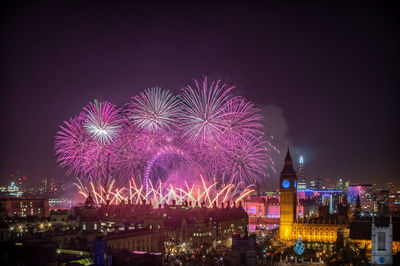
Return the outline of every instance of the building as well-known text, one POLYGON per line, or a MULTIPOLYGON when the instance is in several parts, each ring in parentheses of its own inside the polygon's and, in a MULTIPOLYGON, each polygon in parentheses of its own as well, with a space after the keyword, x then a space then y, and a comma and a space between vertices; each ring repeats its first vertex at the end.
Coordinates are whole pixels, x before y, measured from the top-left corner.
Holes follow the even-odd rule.
POLYGON ((19 190, 23 192, 26 190, 27 186, 28 178, 19 170, 18 169, 15 173, 11 173, 10 178, 11 178, 11 182, 18 186, 19 190))
POLYGON ((347 208, 343 205, 339 205, 338 208, 339 209, 338 213, 332 214, 329 211, 329 206, 318 206, 318 213, 316 217, 297 219, 293 224, 293 234, 290 240, 296 240, 300 235, 304 242, 317 243, 332 243, 336 242, 338 235, 338 231, 348 228, 349 218, 347 214, 347 208))
POLYGON ((295 170, 293 168, 293 164, 292 159, 290 155, 289 148, 284 161, 284 167, 281 173, 280 178, 280 219, 279 232, 281 240, 290 240, 292 237, 292 229, 293 223, 296 217, 297 203, 297 178, 295 170))
POLYGON ((83 246, 79 243, 88 243, 100 235, 106 235, 104 238, 112 249, 126 249, 131 251, 152 252, 159 252, 176 254, 182 251, 197 250, 203 247, 215 248, 219 246, 230 247, 232 243, 232 236, 238 234, 243 235, 248 232, 248 215, 241 206, 234 203, 223 204, 219 207, 206 208, 204 203, 200 205, 196 203, 194 207, 191 202, 186 202, 182 205, 176 205, 174 201, 172 205, 167 204, 163 207, 155 208, 150 204, 144 203, 140 204, 124 203, 117 205, 106 204, 99 207, 94 204, 92 197, 89 194, 83 207, 75 207, 73 216, 64 210, 52 212, 51 219, 54 227, 62 225, 67 217, 66 226, 72 229, 75 222, 77 230, 73 230, 60 236, 55 236, 54 241, 59 242, 64 246, 83 246))
POLYGON ((257 266, 256 245, 256 236, 254 235, 248 236, 247 234, 243 236, 238 235, 232 236, 232 254, 230 258, 231 265, 236 266, 257 266))
POLYGON ((389 211, 392 213, 400 212, 400 188, 392 187, 390 191, 389 198, 389 211))
POLYGON ((292 242, 296 241, 300 236, 306 244, 310 245, 315 243, 318 245, 321 243, 335 243, 339 231, 348 227, 349 220, 348 213, 348 208, 347 204, 340 200, 337 205, 337 212, 332 214, 332 197, 328 196, 328 201, 321 199, 321 203, 318 207, 317 215, 301 219, 297 217, 296 212, 297 207, 297 202, 296 173, 293 168, 289 151, 288 150, 285 160, 285 164, 280 176, 280 223, 279 232, 280 240, 292 242))
POLYGON ((353 184, 347 187, 347 200, 351 207, 354 207, 358 196, 360 197, 361 202, 362 210, 366 212, 373 213, 375 212, 375 208, 376 204, 374 191, 375 189, 373 185, 371 184, 353 184))
POLYGON ((304 165, 304 160, 303 155, 300 155, 299 162, 299 171, 300 175, 299 176, 299 180, 297 186, 298 189, 306 189, 307 187, 306 178, 305 180, 304 165))
POLYGON ((392 248, 393 250, 393 230, 392 217, 390 217, 389 226, 381 225, 379 226, 375 225, 374 216, 372 221, 371 238, 371 264, 374 265, 384 264, 388 265, 392 265, 393 263, 392 248))
POLYGON ((349 226, 349 240, 357 245, 359 249, 367 250, 366 251, 367 256, 371 258, 371 265, 391 265, 393 261, 393 255, 397 254, 400 250, 400 220, 398 216, 391 217, 385 216, 369 216, 355 215, 354 219, 349 226))
POLYGON ((340 178, 336 183, 335 187, 337 190, 341 190, 343 191, 345 187, 345 185, 342 178, 340 178))
POLYGON ((384 214, 388 212, 389 211, 389 207, 390 191, 386 189, 382 189, 377 191, 376 196, 377 208, 379 209, 376 211, 380 214, 384 214))
POLYGON ((343 192, 340 190, 327 189, 323 190, 316 190, 308 189, 302 190, 298 189, 297 194, 299 203, 298 206, 298 217, 307 217, 312 216, 316 214, 316 209, 318 205, 328 205, 330 213, 334 213, 337 212, 337 208, 339 201, 343 201, 343 192))
POLYGON ((248 213, 249 217, 249 231, 254 232, 259 229, 262 230, 272 230, 277 228, 279 224, 280 211, 279 200, 279 195, 270 195, 268 196, 249 196, 242 201, 243 209, 248 213))
POLYGON ((317 190, 321 190, 322 188, 322 179, 318 177, 318 178, 315 179, 310 181, 310 189, 317 190))
POLYGON ((49 203, 47 199, 20 198, 6 198, 4 199, 0 199, 0 216, 5 217, 25 217, 30 216, 45 217, 49 217, 49 203))

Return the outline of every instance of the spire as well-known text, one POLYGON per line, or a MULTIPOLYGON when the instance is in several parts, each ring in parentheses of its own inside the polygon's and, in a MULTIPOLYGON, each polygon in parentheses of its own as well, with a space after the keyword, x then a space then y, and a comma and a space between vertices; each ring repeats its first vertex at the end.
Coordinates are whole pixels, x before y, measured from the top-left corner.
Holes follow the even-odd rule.
POLYGON ((285 158, 284 161, 284 167, 281 174, 286 175, 293 175, 295 178, 296 174, 296 173, 293 167, 293 162, 290 154, 289 147, 288 148, 287 153, 285 158))
POLYGON ((290 153, 289 148, 288 146, 287 153, 285 159, 285 164, 288 163, 292 164, 292 159, 290 153))
POLYGON ((304 160, 303 155, 300 155, 299 160, 299 164, 304 164, 304 160))
POLYGON ((356 201, 356 208, 361 208, 360 198, 358 194, 356 201))

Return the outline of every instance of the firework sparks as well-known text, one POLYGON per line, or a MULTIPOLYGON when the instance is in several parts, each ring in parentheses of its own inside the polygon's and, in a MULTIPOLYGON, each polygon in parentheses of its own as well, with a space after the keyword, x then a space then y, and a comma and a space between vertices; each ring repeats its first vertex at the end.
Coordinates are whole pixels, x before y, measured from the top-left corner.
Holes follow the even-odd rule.
POLYGON ((225 128, 225 120, 224 105, 228 99, 229 93, 234 87, 229 87, 225 84, 221 84, 221 80, 209 82, 206 77, 201 85, 195 79, 195 87, 187 86, 183 89, 182 96, 183 103, 181 127, 183 128, 183 136, 191 143, 198 142, 205 143, 214 140, 219 140, 221 133, 225 128))
POLYGON ((259 110, 250 102, 239 96, 233 97, 230 92, 234 87, 223 83, 219 80, 212 81, 205 78, 201 81, 195 80, 193 85, 189 85, 183 88, 180 95, 174 96, 170 91, 157 88, 148 89, 131 99, 130 103, 124 105, 125 111, 108 102, 91 102, 84 108, 80 115, 65 122, 57 133, 55 144, 57 159, 60 166, 68 169, 66 174, 74 174, 86 181, 86 187, 79 185, 81 194, 93 192, 98 201, 109 200, 116 202, 121 201, 135 195, 160 202, 168 201, 172 198, 199 201, 204 200, 209 203, 224 201, 233 193, 243 190, 247 185, 259 183, 268 173, 270 169, 274 170, 270 153, 278 152, 264 134, 261 123, 262 117, 259 110), (185 180, 190 180, 199 175, 206 176, 206 181, 216 185, 207 188, 204 183, 183 187, 175 184, 183 184, 185 180), (117 180, 112 184, 113 188, 105 187, 111 185, 110 180, 117 180), (127 185, 129 180, 129 186, 118 188, 122 184, 127 185), (141 190, 135 184, 142 184, 141 190))
POLYGON ((229 202, 232 204, 237 203, 250 194, 255 191, 252 187, 248 187, 240 191, 236 189, 234 184, 228 184, 221 189, 217 189, 218 182, 207 184, 203 177, 199 177, 201 182, 189 186, 185 181, 185 186, 173 186, 170 184, 160 184, 154 187, 150 180, 150 188, 147 192, 143 186, 138 186, 133 179, 129 181, 129 188, 124 187, 120 188, 114 187, 114 179, 105 186, 91 182, 89 188, 84 186, 79 180, 75 184, 79 190, 79 194, 86 198, 90 193, 93 197, 96 204, 119 204, 122 202, 129 202, 135 204, 139 204, 143 202, 151 203, 155 209, 160 205, 175 203, 181 205, 190 202, 193 204, 203 204, 209 208, 220 204, 229 202))
POLYGON ((254 184, 259 182, 262 177, 266 176, 267 172, 268 155, 267 153, 266 142, 251 138, 249 139, 243 139, 239 141, 234 145, 229 147, 226 151, 227 162, 228 162, 225 166, 225 171, 230 178, 230 182, 234 183, 241 182, 248 184, 254 184))
POLYGON ((87 154, 90 148, 93 144, 88 134, 84 129, 83 124, 84 120, 79 117, 74 117, 69 120, 64 122, 64 125, 60 126, 60 130, 57 132, 55 144, 56 153, 57 157, 57 161, 61 167, 68 167, 67 174, 74 172, 76 174, 83 171, 83 167, 86 163, 88 158, 87 154))
POLYGON ((85 107, 83 115, 85 122, 84 127, 88 132, 95 140, 101 144, 105 144, 109 143, 113 141, 117 138, 121 125, 121 121, 122 121, 119 109, 111 103, 105 102, 99 102, 95 99, 93 104, 91 101, 88 106, 85 107))
POLYGON ((226 137, 234 141, 240 138, 242 139, 250 137, 258 137, 262 135, 262 126, 260 122, 262 119, 259 109, 255 108, 254 107, 253 103, 247 101, 241 97, 235 97, 227 102, 224 109, 224 117, 226 124, 226 130, 225 128, 226 137))
POLYGON ((177 117, 180 112, 180 105, 178 99, 168 90, 163 90, 157 87, 155 88, 148 89, 134 97, 129 105, 129 115, 135 125, 140 128, 150 132, 157 132, 163 130, 170 130, 177 122, 177 117))

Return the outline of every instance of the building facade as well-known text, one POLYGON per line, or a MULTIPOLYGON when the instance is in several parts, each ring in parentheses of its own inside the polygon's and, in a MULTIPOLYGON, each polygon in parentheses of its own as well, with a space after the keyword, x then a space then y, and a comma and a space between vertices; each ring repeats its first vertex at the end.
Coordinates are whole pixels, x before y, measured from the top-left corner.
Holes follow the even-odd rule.
POLYGON ((337 209, 336 213, 332 213, 331 209, 332 200, 325 202, 323 201, 319 204, 317 214, 309 217, 300 219, 297 214, 298 208, 297 190, 296 183, 297 182, 296 173, 293 168, 292 161, 289 151, 288 150, 285 160, 284 167, 280 176, 280 219, 279 232, 280 240, 292 242, 297 240, 301 236, 304 242, 316 242, 333 243, 337 240, 338 230, 347 229, 349 221, 347 204, 339 201, 336 208, 337 209))
POLYGON ((49 203, 47 199, 41 199, 19 198, 6 198, 4 199, 0 199, 0 216, 4 217, 20 217, 35 216, 40 218, 43 217, 49 217, 50 212, 49 211, 49 203))
POLYGON ((372 220, 371 237, 371 265, 392 265, 393 263, 392 248, 393 250, 393 230, 392 217, 390 217, 390 221, 388 226, 376 226, 374 219, 372 220))
POLYGON ((280 178, 280 224, 279 231, 281 240, 290 240, 292 237, 292 231, 293 223, 296 217, 297 203, 297 179, 295 170, 293 168, 293 162, 288 149, 284 162, 284 167, 281 173, 280 178))

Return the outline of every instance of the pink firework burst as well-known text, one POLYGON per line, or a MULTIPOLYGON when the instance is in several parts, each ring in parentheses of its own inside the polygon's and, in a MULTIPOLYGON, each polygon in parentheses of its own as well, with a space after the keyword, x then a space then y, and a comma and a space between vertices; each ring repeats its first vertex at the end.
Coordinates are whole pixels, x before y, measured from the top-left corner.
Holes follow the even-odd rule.
POLYGON ((182 89, 182 93, 181 97, 183 101, 183 105, 181 119, 181 126, 183 137, 190 143, 200 142, 201 143, 218 140, 225 128, 225 120, 224 105, 229 97, 229 93, 234 87, 230 87, 219 80, 209 82, 206 77, 201 84, 195 79, 195 87, 188 85, 182 89))
POLYGON ((122 120, 121 112, 119 108, 112 104, 108 102, 100 102, 94 99, 94 102, 90 102, 83 110, 82 116, 85 121, 84 126, 87 131, 93 139, 94 138, 99 144, 108 144, 116 139, 121 128, 122 120))
POLYGON ((267 176, 267 168, 269 160, 268 151, 266 142, 253 138, 248 138, 246 139, 241 139, 233 145, 227 146, 225 157, 225 167, 224 172, 229 180, 229 183, 257 184, 263 177, 267 176))
POLYGON ((82 173, 87 162, 88 158, 88 152, 94 143, 84 128, 84 120, 80 117, 74 117, 68 121, 64 121, 64 125, 61 125, 59 130, 55 138, 55 146, 57 158, 57 161, 61 167, 68 167, 67 174, 73 173, 77 174, 82 173))
POLYGON ((173 95, 169 90, 164 90, 157 87, 155 88, 148 89, 133 98, 128 106, 128 115, 135 125, 139 128, 151 132, 157 132, 165 130, 171 130, 177 122, 177 118, 180 112, 180 105, 177 97, 173 95))
POLYGON ((259 137, 264 134, 262 131, 263 127, 261 123, 262 117, 259 109, 254 107, 254 104, 248 101, 241 97, 235 97, 227 102, 224 109, 224 118, 226 123, 225 136, 232 141, 236 141, 240 139, 251 137, 259 137))
POLYGON ((203 175, 208 181, 217 182, 222 186, 230 184, 236 188, 256 183, 269 174, 270 169, 274 170, 270 152, 276 150, 263 133, 260 110, 254 107, 253 103, 241 97, 233 97, 229 94, 233 88, 218 80, 214 81, 205 78, 201 81, 195 80, 194 84, 184 87, 179 96, 172 95, 170 91, 158 88, 148 89, 133 98, 125 107, 125 111, 108 102, 91 102, 84 108, 80 115, 65 122, 57 133, 55 145, 57 160, 60 166, 68 168, 68 174, 74 173, 85 182, 89 180, 102 186, 115 179, 115 186, 126 182, 131 178, 145 187, 146 191, 150 191, 149 185, 162 183, 179 185, 185 180, 190 180, 194 176, 203 175))

